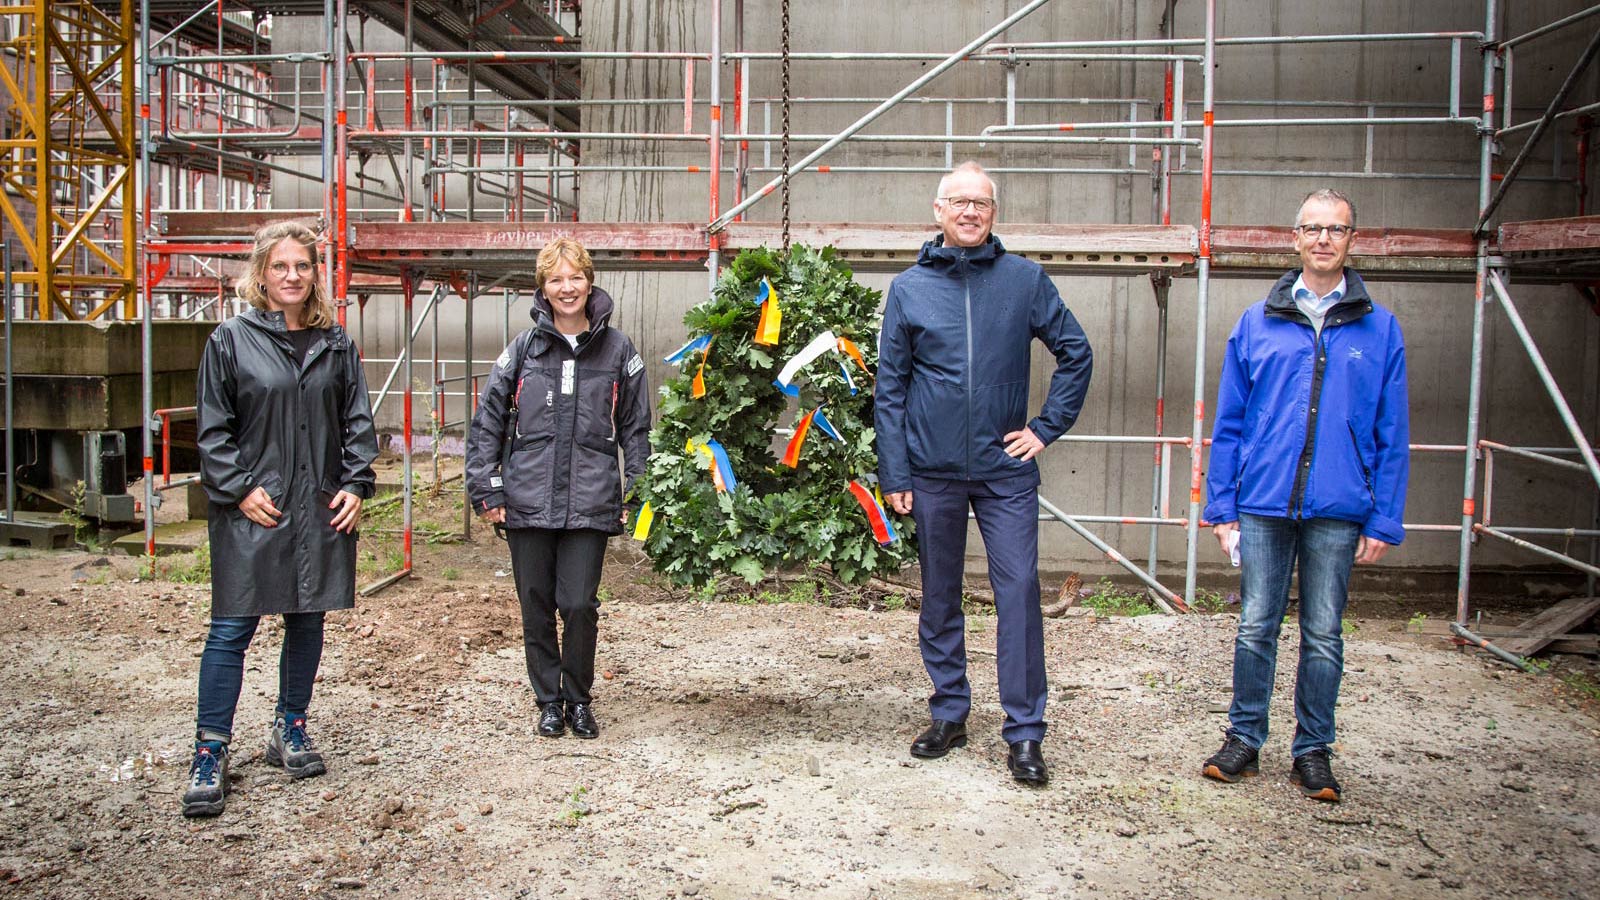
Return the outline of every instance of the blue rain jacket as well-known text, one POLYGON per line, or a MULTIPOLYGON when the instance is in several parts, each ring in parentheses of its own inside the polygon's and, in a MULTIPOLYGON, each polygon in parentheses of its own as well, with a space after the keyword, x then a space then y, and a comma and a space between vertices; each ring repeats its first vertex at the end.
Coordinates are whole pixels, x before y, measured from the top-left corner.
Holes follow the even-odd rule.
POLYGON ((1204 515, 1212 523, 1236 522, 1240 513, 1301 519, 1329 518, 1360 523, 1364 535, 1397 546, 1405 537, 1402 521, 1409 466, 1409 422, 1405 351, 1400 326, 1392 313, 1373 302, 1357 272, 1345 268, 1346 295, 1328 311, 1320 338, 1290 295, 1300 270, 1291 271, 1279 279, 1265 300, 1248 308, 1230 335, 1223 364, 1207 477, 1209 502, 1204 515))
POLYGON ((874 414, 881 491, 887 493, 912 490, 911 475, 960 480, 983 481, 1031 474, 1038 484, 1038 464, 1005 455, 1003 436, 1027 425, 1046 446, 1068 431, 1079 415, 1091 376, 1092 352, 1087 337, 1039 264, 1007 253, 994 235, 975 248, 943 246, 942 236, 923 245, 916 265, 894 278, 889 290, 880 338, 874 414), (1037 337, 1058 360, 1042 410, 1031 420, 1027 419, 1031 365, 1029 346, 1037 337))

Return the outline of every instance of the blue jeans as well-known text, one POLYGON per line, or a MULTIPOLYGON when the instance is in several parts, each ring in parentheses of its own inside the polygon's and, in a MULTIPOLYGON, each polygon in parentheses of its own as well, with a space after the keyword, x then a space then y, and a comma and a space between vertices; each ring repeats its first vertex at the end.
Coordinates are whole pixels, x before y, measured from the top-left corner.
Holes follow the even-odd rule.
POLYGON ((1234 653, 1233 686, 1229 734, 1258 750, 1268 737, 1268 715, 1275 677, 1278 639, 1288 600, 1291 577, 1298 559, 1300 596, 1299 619, 1301 638, 1295 689, 1296 729, 1290 752, 1295 758, 1314 749, 1325 749, 1335 741, 1335 710, 1343 669, 1342 617, 1346 607, 1348 581, 1360 534, 1358 523, 1322 518, 1301 520, 1240 514, 1241 615, 1234 653))
MULTIPOLYGON (((232 736, 233 722, 242 686, 245 653, 257 628, 260 616, 213 618, 201 659, 198 697, 197 740, 229 742, 232 736)), ((323 647, 324 612, 284 614, 285 631, 279 666, 279 694, 275 714, 279 717, 304 716, 309 705, 323 647)))

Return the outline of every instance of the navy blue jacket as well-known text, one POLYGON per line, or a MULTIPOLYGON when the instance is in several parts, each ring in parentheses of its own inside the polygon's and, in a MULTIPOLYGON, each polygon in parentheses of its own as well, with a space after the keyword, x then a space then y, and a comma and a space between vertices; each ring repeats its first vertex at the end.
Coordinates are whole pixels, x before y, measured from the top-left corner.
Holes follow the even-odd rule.
POLYGON ((890 286, 879 342, 879 363, 875 392, 875 425, 881 491, 888 493, 911 490, 911 476, 982 481, 1032 474, 1037 485, 1038 466, 1006 455, 1002 436, 1026 426, 1047 446, 1071 428, 1079 414, 1091 377, 1092 353, 1087 338, 1044 271, 1038 264, 1007 253, 993 234, 986 243, 973 248, 943 246, 942 236, 923 245, 916 265, 896 277, 890 286), (1027 420, 1032 339, 1043 341, 1058 362, 1040 415, 1027 420))
POLYGON ((1239 513, 1288 518, 1329 518, 1361 523, 1362 534, 1393 545, 1404 541, 1402 521, 1409 467, 1409 416, 1404 342, 1395 316, 1372 301, 1358 273, 1345 268, 1347 294, 1327 312, 1320 339, 1290 295, 1300 270, 1290 271, 1278 280, 1267 298, 1246 310, 1230 337, 1224 359, 1207 476, 1209 500, 1204 517, 1213 524, 1237 521, 1239 513))

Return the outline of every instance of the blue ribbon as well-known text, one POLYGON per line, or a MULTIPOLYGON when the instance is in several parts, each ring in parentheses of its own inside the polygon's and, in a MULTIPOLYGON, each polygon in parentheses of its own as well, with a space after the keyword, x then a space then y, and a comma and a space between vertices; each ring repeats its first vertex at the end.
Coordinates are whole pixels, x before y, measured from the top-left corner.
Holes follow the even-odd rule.
POLYGON ((703 335, 691 340, 670 355, 664 358, 664 362, 670 364, 676 364, 691 354, 705 350, 711 343, 711 335, 703 335))

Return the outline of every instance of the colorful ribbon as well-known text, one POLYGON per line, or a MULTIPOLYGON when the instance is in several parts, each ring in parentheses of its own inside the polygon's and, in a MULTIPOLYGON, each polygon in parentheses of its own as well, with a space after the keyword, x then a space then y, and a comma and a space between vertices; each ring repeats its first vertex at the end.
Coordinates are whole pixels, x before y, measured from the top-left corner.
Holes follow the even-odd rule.
POLYGON ((806 436, 813 421, 820 411, 820 407, 804 415, 796 425, 793 435, 787 445, 785 452, 781 461, 783 465, 793 468, 798 467, 800 453, 806 436))
POLYGON ((897 535, 882 506, 870 491, 857 481, 851 480, 848 484, 849 490, 866 513, 875 538, 881 546, 897 541, 897 535))
POLYGON ((708 459, 714 485, 719 492, 733 491, 738 485, 725 450, 719 442, 713 439, 703 443, 696 442, 691 438, 686 441, 685 452, 692 453, 697 451, 708 459))
POLYGON ((640 541, 646 540, 650 532, 653 523, 654 511, 647 500, 636 513, 636 520, 632 535, 633 539, 640 541))
POLYGON ((837 339, 831 331, 823 331, 785 364, 774 383, 785 395, 798 398, 799 390, 792 382, 799 370, 825 353, 837 349, 837 339))
POLYGON ((702 335, 687 342, 676 351, 664 358, 664 362, 671 364, 676 364, 693 353, 708 350, 713 337, 709 335, 702 335))
POLYGON ((849 389, 851 395, 854 396, 858 393, 858 389, 848 368, 843 361, 839 361, 838 364, 849 389))
POLYGON ((707 446, 713 455, 714 464, 713 469, 713 480, 719 491, 725 491, 730 492, 736 489, 737 484, 730 461, 724 448, 719 442, 713 439, 708 441, 707 446))
POLYGON ((761 311, 756 332, 753 341, 758 345, 775 346, 779 343, 782 313, 779 303, 779 296, 767 278, 763 277, 758 289, 757 301, 761 306, 761 311))
POLYGON ((837 340, 837 348, 855 361, 862 371, 870 373, 865 362, 858 345, 854 342, 847 338, 839 337, 837 340))
POLYGON ((842 436, 826 417, 822 410, 822 405, 813 411, 814 421, 817 427, 830 437, 837 441, 842 442, 844 440, 842 436))
POLYGON ((705 367, 709 356, 710 345, 708 341, 695 375, 692 381, 692 389, 691 394, 694 399, 699 399, 704 397, 706 393, 704 378, 705 367))

